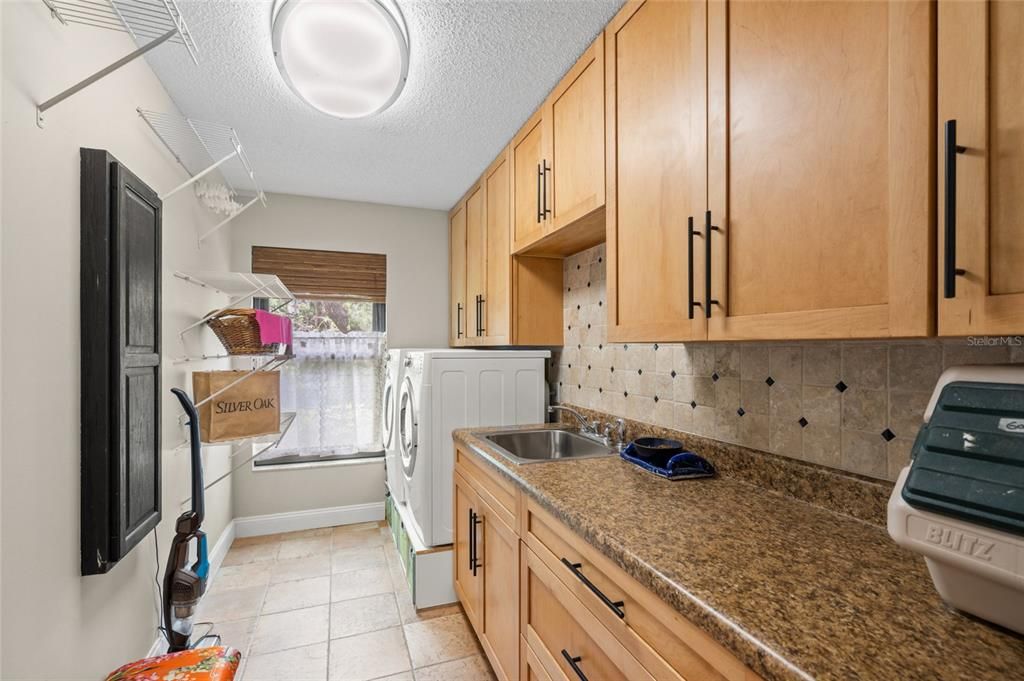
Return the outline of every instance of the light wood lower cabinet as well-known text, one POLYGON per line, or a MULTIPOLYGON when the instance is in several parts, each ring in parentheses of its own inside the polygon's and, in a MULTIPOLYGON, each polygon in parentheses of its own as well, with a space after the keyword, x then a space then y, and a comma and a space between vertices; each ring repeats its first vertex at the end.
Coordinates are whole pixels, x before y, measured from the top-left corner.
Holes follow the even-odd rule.
POLYGON ((582 678, 605 681, 755 681, 760 678, 711 638, 561 523, 476 455, 457 447, 455 467, 455 589, 496 675, 503 681, 578 681, 582 678))
POLYGON ((939 335, 1004 335, 1024 333, 1024 121, 1024 3, 1011 0, 938 3, 938 25, 939 219, 938 242, 939 335))

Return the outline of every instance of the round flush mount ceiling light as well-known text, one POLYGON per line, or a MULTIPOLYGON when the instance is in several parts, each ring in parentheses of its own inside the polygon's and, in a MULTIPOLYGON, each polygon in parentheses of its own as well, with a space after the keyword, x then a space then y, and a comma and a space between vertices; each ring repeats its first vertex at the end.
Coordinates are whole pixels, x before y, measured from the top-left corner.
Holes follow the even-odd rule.
POLYGON ((303 101, 326 114, 344 119, 362 118, 383 111, 398 98, 408 77, 409 47, 407 29, 401 12, 392 0, 279 0, 274 7, 272 33, 273 49, 278 67, 289 86, 303 101))

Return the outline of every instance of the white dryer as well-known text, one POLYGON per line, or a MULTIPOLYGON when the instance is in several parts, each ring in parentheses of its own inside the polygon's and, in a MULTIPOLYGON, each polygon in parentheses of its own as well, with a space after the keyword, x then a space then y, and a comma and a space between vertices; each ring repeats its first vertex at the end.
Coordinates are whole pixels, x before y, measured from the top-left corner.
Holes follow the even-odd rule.
POLYGON ((399 438, 405 493, 411 528, 428 548, 452 543, 454 445, 451 434, 454 429, 479 426, 485 427, 543 423, 545 419, 545 361, 551 354, 546 350, 501 351, 495 350, 450 349, 408 352, 399 403, 399 438))

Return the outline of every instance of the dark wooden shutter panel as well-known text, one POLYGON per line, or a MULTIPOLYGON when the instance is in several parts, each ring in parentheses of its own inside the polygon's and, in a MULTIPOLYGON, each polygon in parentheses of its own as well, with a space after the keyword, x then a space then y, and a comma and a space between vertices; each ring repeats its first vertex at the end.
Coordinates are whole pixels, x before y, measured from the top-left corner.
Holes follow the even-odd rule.
POLYGON ((359 253, 253 246, 252 251, 252 273, 276 274, 295 296, 315 298, 338 297, 384 303, 386 292, 386 256, 382 254, 359 253))
POLYGON ((103 150, 81 149, 82 414, 82 574, 106 573, 159 523, 161 517, 160 424, 161 379, 160 375, 161 204, 155 192, 103 150))

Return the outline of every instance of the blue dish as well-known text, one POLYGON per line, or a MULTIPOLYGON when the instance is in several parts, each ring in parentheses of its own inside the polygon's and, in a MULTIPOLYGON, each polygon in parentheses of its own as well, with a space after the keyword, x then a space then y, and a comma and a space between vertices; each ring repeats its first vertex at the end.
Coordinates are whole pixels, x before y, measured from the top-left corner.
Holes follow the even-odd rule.
POLYGON ((714 466, 704 458, 690 451, 686 451, 670 454, 659 454, 646 458, 638 457, 636 449, 632 443, 620 453, 623 459, 661 477, 671 480, 677 480, 712 477, 717 474, 714 466))
POLYGON ((634 440, 632 444, 637 456, 644 459, 649 459, 655 456, 676 454, 684 451, 684 447, 683 443, 677 440, 652 437, 642 437, 634 440))

